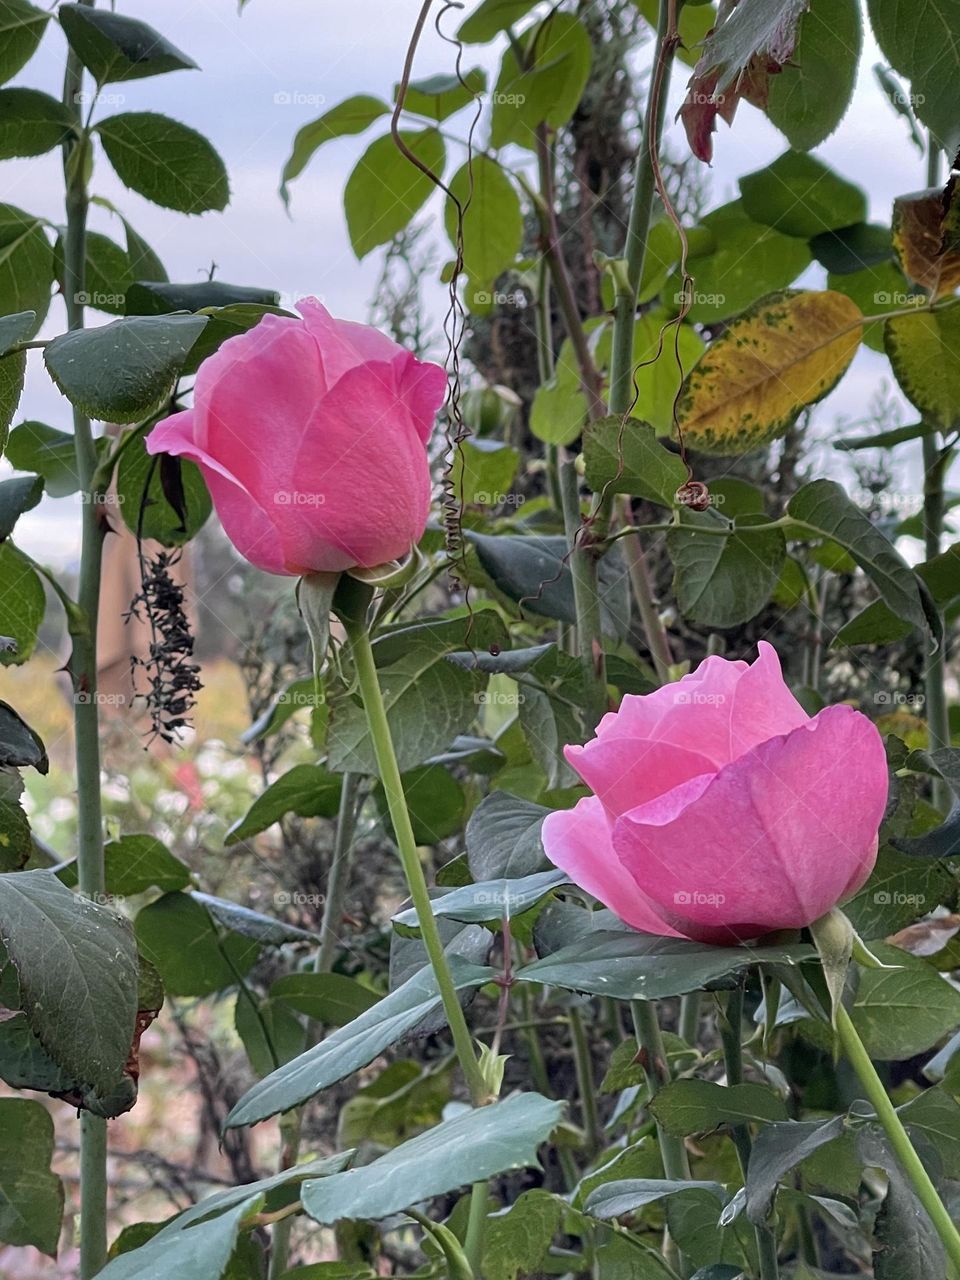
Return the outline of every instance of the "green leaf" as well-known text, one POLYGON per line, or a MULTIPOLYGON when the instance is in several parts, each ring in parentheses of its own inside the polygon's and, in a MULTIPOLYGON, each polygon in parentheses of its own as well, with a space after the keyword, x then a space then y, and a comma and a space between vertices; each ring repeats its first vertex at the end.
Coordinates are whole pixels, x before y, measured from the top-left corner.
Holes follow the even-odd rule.
POLYGON ((465 44, 481 44, 486 43, 521 19, 533 6, 536 0, 481 0, 480 4, 462 23, 457 33, 457 38, 465 44))
POLYGON ((50 1168, 55 1146, 53 1118, 40 1102, 3 1097, 0 1101, 0 1241, 15 1246, 32 1246, 52 1257, 56 1256, 64 1206, 64 1191, 59 1177, 50 1168))
MULTIPOLYGON (((433 192, 435 183, 400 151, 391 135, 387 134, 371 143, 349 176, 344 191, 344 207, 351 243, 358 259, 362 259, 373 249, 388 242, 405 229, 433 192)), ((444 142, 438 130, 432 128, 419 131, 401 131, 400 136, 408 149, 425 167, 439 177, 443 170, 446 154, 444 142)))
POLYGON ((508 500, 520 459, 519 451, 499 440, 475 437, 465 439, 454 453, 452 479, 457 500, 465 506, 476 505, 496 507, 508 500))
POLYGON ((853 93, 862 41, 860 7, 856 0, 812 0, 809 9, 800 19, 798 43, 790 60, 777 75, 771 77, 766 111, 769 118, 786 136, 792 147, 799 151, 807 151, 819 145, 837 128, 848 107, 853 93))
POLYGON ((292 1010, 283 1004, 261 1000, 248 990, 240 990, 237 995, 234 1017, 235 1028, 255 1073, 261 1078, 302 1053, 306 1045, 306 1028, 292 1010))
MULTIPOLYGON (((402 774, 403 792, 417 845, 436 845, 461 830, 467 801, 464 789, 450 771, 440 763, 429 763, 402 774)), ((382 820, 389 831, 394 831, 384 788, 378 783, 372 795, 382 820)))
POLYGON ((0 871, 17 871, 24 865, 35 852, 29 822, 19 802, 25 788, 20 774, 13 768, 0 768, 0 871))
POLYGON ((931 630, 936 636, 936 624, 917 576, 902 559, 889 541, 856 506, 837 482, 823 479, 808 483, 792 497, 787 506, 787 513, 791 519, 808 530, 828 537, 847 550, 872 581, 892 611, 921 630, 931 630))
POLYGON ((13 640, 15 648, 0 647, 0 665, 19 665, 27 661, 35 647, 39 628, 45 613, 45 594, 41 580, 26 558, 9 542, 0 544, 0 636, 13 640))
POLYGON ((50 14, 22 0, 0 0, 0 83, 10 80, 32 57, 41 39, 50 14))
POLYGON ((307 1214, 323 1226, 345 1219, 382 1219, 411 1205, 505 1172, 538 1165, 537 1150, 561 1121, 564 1105, 526 1092, 482 1108, 466 1110, 396 1148, 362 1169, 348 1170, 318 1182, 307 1180, 300 1193, 307 1214))
POLYGON ((335 138, 358 134, 366 130, 376 120, 389 113, 390 109, 386 103, 369 95, 356 95, 336 105, 315 120, 301 127, 296 134, 291 154, 284 167, 280 192, 285 203, 289 203, 288 184, 302 172, 315 153, 324 143, 335 138))
POLYGON ((626 493, 669 507, 674 506, 676 492, 687 478, 686 468, 679 456, 667 449, 657 438, 651 426, 634 418, 623 421, 617 414, 589 423, 584 435, 583 448, 587 482, 595 492, 626 493))
POLYGON ((181 69, 197 69, 197 64, 175 47, 150 25, 138 19, 80 4, 62 4, 57 12, 70 46, 93 76, 98 85, 147 77, 181 69))
MULTIPOLYGON (((828 288, 844 294, 855 302, 865 317, 884 314, 892 309, 922 304, 922 295, 909 285, 901 270, 893 261, 883 261, 850 273, 828 275, 828 288)), ((878 351, 884 351, 884 322, 880 320, 864 324, 862 340, 866 346, 878 351)))
POLYGON ((936 859, 918 859, 888 844, 882 844, 876 865, 866 884, 860 892, 844 904, 844 911, 861 937, 872 939, 881 938, 909 925, 943 902, 952 902, 955 884, 948 865, 936 859))
POLYGON ((887 1137, 877 1125, 869 1125, 857 1134, 857 1151, 863 1164, 882 1169, 886 1175, 887 1190, 874 1226, 874 1246, 873 1268, 875 1280, 925 1280, 929 1277, 947 1274, 947 1262, 942 1243, 930 1218, 921 1205, 910 1183, 903 1175, 902 1165, 891 1149, 887 1137))
POLYGON ((34 313, 29 311, 0 317, 0 357, 7 355, 16 346, 30 337, 33 331, 36 318, 34 313))
POLYGON ((739 182, 745 212, 755 221, 775 228, 785 234, 806 239, 821 233, 864 221, 867 211, 866 195, 860 188, 841 178, 816 158, 797 151, 787 151, 764 169, 745 175, 739 182))
POLYGON ((767 1087, 759 1084, 740 1084, 724 1086, 700 1079, 678 1079, 659 1089, 648 1105, 665 1132, 678 1136, 708 1132, 720 1126, 735 1126, 747 1124, 761 1124, 788 1120, 787 1110, 782 1098, 767 1087))
POLYGON ((960 362, 955 358, 960 345, 960 307, 955 306, 946 310, 899 317, 888 320, 884 327, 884 343, 896 378, 907 398, 926 418, 942 429, 951 430, 960 420, 960 362))
POLYGON ((64 497, 79 490, 79 480, 76 473, 76 456, 74 439, 72 435, 36 421, 26 421, 14 428, 8 440, 6 455, 10 463, 19 471, 36 473, 43 477, 45 492, 52 497, 64 497))
POLYGON ((259 954, 259 945, 232 932, 221 941, 216 927, 208 911, 191 893, 174 892, 166 894, 140 911, 135 922, 137 941, 143 956, 158 969, 167 992, 172 996, 203 996, 237 985, 237 970, 242 974, 249 970, 259 954))
POLYGON ((868 10, 874 34, 885 57, 893 67, 911 81, 911 103, 917 116, 933 133, 935 143, 952 157, 960 144, 960 130, 953 87, 960 76, 960 46, 952 37, 960 24, 960 11, 957 0, 930 0, 919 10, 884 0, 868 0, 868 10))
MULTIPOLYGON (((508 636, 498 613, 484 609, 472 616, 402 628, 377 640, 373 647, 388 717, 401 772, 405 772, 445 750, 459 733, 465 732, 476 717, 479 705, 477 699, 487 682, 483 673, 466 669, 448 660, 450 655, 468 645, 478 650, 509 646, 508 636)), ((378 775, 377 764, 363 708, 351 697, 342 696, 331 704, 328 740, 330 769, 378 775)))
POLYGON ((947 747, 928 752, 928 760, 933 769, 948 785, 954 801, 945 821, 933 830, 915 837, 910 836, 894 838, 893 842, 896 848, 913 857, 942 859, 952 855, 960 843, 960 749, 947 747))
POLYGON ((225 1273, 236 1246, 241 1219, 257 1205, 255 1196, 189 1229, 176 1229, 179 1218, 165 1227, 142 1246, 113 1258, 98 1274, 101 1280, 166 1280, 175 1275, 180 1280, 219 1280, 225 1273))
POLYGON ((571 444, 580 436, 587 418, 587 404, 585 396, 578 386, 560 385, 554 379, 540 385, 535 392, 530 413, 530 431, 544 443, 566 446, 571 444))
POLYGON ((960 994, 931 965, 892 946, 876 942, 870 947, 883 963, 899 967, 891 969, 863 969, 850 1015, 871 1057, 881 1060, 900 1061, 927 1051, 960 1025, 960 994))
POLYGON ((42 775, 47 773, 49 764, 43 742, 39 736, 8 703, 0 701, 0 767, 7 768, 35 767, 42 775))
POLYGON ((449 181, 450 194, 445 201, 444 218, 447 234, 455 248, 457 244, 458 212, 454 200, 459 201, 462 211, 464 268, 472 281, 480 285, 492 285, 500 274, 512 265, 520 249, 523 233, 523 219, 519 199, 514 186, 498 162, 487 156, 478 155, 459 169, 449 181))
POLYGON ((26 370, 26 355, 22 352, 8 355, 0 359, 0 453, 6 441, 8 428, 18 408, 24 385, 26 370))
POLYGON ((126 219, 121 217, 125 231, 126 247, 132 278, 139 282, 167 280, 167 273, 161 261, 155 252, 126 219))
POLYGON ((381 997, 354 979, 338 973, 301 972, 288 974, 275 980, 269 990, 269 1000, 281 1002, 314 1021, 329 1026, 343 1026, 364 1014, 378 1002, 381 997))
MULTIPOLYGON (((404 99, 404 110, 441 122, 471 103, 476 103, 478 97, 486 88, 487 81, 485 71, 478 66, 461 73, 439 74, 425 79, 409 82, 404 99)), ((399 86, 394 86, 394 101, 396 101, 399 86)), ((479 155, 476 159, 487 159, 479 155)))
POLYGON ((61 144, 73 129, 73 118, 61 102, 45 93, 25 88, 0 89, 0 159, 41 155, 61 144))
POLYGON ((128 317, 94 329, 66 333, 51 340, 43 350, 47 368, 60 390, 80 410, 104 421, 131 423, 147 416, 166 401, 187 354, 208 320, 203 316, 176 315, 157 317, 128 317))
POLYGON ((728 1196, 725 1188, 720 1182, 690 1179, 682 1180, 636 1178, 615 1180, 601 1184, 588 1195, 583 1210, 592 1217, 605 1220, 619 1217, 671 1196, 695 1190, 707 1192, 718 1200, 721 1207, 726 1203, 728 1196))
POLYGON ((54 276, 53 252, 40 219, 13 206, 0 204, 0 314, 34 312, 34 322, 27 337, 36 334, 48 311, 54 276))
POLYGON ((133 896, 154 887, 166 892, 176 891, 191 884, 191 870, 157 838, 147 834, 129 834, 106 843, 104 850, 106 892, 121 897, 133 896))
MULTIPOLYGON (((762 225, 748 216, 740 200, 707 214, 701 221, 711 234, 711 247, 700 253, 690 255, 688 266, 695 280, 692 303, 687 317, 694 323, 710 323, 737 315, 763 296, 790 285, 812 260, 809 245, 770 226, 762 225)), ((664 288, 664 297, 678 307, 683 280, 675 273, 664 288)), ((644 411, 642 400, 637 410, 644 411)))
MULTIPOLYGON (((511 600, 518 602, 525 612, 573 623, 576 617, 567 541, 563 536, 484 535, 468 532, 467 536, 477 555, 480 565, 495 587, 511 600)), ((629 602, 621 559, 613 550, 602 557, 599 572, 603 630, 605 634, 625 636, 629 625, 629 602)))
MULTIPOLYGON (((133 277, 127 251, 106 236, 88 229, 85 238, 85 263, 84 288, 77 298, 84 305, 115 315, 123 315, 133 277)), ((55 253, 58 281, 62 290, 66 288, 62 235, 56 242, 55 253)))
POLYGON ((943 1170, 946 1177, 953 1179, 960 1177, 960 1104, 943 1088, 931 1088, 925 1090, 897 1109, 901 1120, 911 1134, 921 1136, 923 1140, 935 1149, 943 1162, 943 1170))
POLYGON ((124 448, 117 471, 117 500, 124 523, 131 532, 161 543, 166 547, 180 547, 200 532, 214 507, 198 465, 181 458, 172 459, 158 458, 148 453, 144 442, 154 423, 150 422, 137 430, 137 437, 124 448), (173 465, 179 478, 179 511, 174 509, 168 496, 169 490, 164 484, 163 468, 165 464, 173 465))
POLYGON ((111 1091, 120 1077, 132 1044, 137 1001, 137 955, 130 926, 119 915, 71 892, 48 870, 0 874, 0 937, 19 978, 21 1008, 44 1049, 62 1069, 102 1094, 111 1091))
POLYGON ((126 311, 127 315, 158 315, 181 311, 196 312, 207 309, 252 305, 268 308, 276 307, 279 301, 279 294, 273 290, 244 286, 238 286, 215 280, 179 284, 162 281, 138 281, 127 290, 126 311))
POLYGON ((465 833, 466 849, 471 875, 478 881, 529 876, 546 869, 549 865, 542 847, 541 830, 543 820, 551 810, 500 790, 484 798, 471 815, 465 833))
POLYGON ((598 929, 517 971, 517 979, 620 999, 659 999, 701 989, 732 986, 735 975, 754 963, 798 964, 813 957, 813 949, 806 945, 768 946, 744 948, 708 946, 683 939, 665 938, 631 931, 598 929))
POLYGON ((746 1177, 746 1212, 751 1222, 762 1223, 767 1217, 779 1183, 785 1176, 821 1147, 839 1137, 844 1131, 844 1116, 838 1115, 824 1121, 790 1121, 762 1126, 754 1139, 746 1177))
MULTIPOLYGON (((884 644, 896 642, 909 634, 909 625, 896 616, 882 600, 875 600, 842 627, 835 637, 831 647, 864 643, 884 644)), ((915 571, 925 582, 935 603, 942 608, 950 605, 960 594, 960 544, 955 544, 941 554, 915 566, 915 571)))
POLYGON ((517 1280, 520 1275, 542 1275, 541 1268, 552 1240, 560 1225, 564 1207, 560 1198, 542 1189, 534 1188, 521 1193, 510 1207, 488 1216, 484 1238, 482 1273, 489 1280, 517 1280))
POLYGON ((722 629, 741 625, 757 615, 769 600, 780 576, 786 556, 786 542, 782 530, 773 527, 753 532, 750 526, 769 524, 764 515, 745 515, 737 518, 726 535, 698 531, 719 525, 713 513, 689 511, 684 518, 683 526, 667 533, 667 547, 674 566, 674 589, 679 607, 684 616, 705 626, 722 629))
POLYGON ((131 112, 113 116, 99 122, 96 128, 105 152, 121 181, 133 191, 157 204, 180 212, 197 214, 210 210, 224 210, 230 197, 227 174, 220 156, 205 137, 182 123, 153 112, 131 112))
MULTIPOLYGON (((326 1088, 365 1066, 418 1025, 426 1015, 442 1006, 430 966, 424 968, 354 1021, 334 1032, 302 1055, 253 1086, 235 1105, 225 1120, 226 1129, 253 1124, 302 1104, 326 1088)), ((493 976, 493 970, 471 964, 454 955, 448 955, 455 986, 460 990, 480 986, 493 976)))
POLYGON ((196 372, 204 360, 220 348, 227 339, 248 331, 258 323, 265 314, 287 315, 291 314, 275 307, 252 304, 236 304, 231 306, 209 309, 205 313, 208 323, 189 353, 181 372, 185 375, 196 372))
POLYGON ((589 75, 592 57, 590 39, 584 26, 576 16, 555 10, 518 37, 524 65, 519 65, 517 52, 511 44, 504 52, 494 93, 491 120, 491 142, 495 149, 512 142, 533 150, 537 125, 546 124, 555 130, 568 122, 579 103, 589 75))
MULTIPOLYGON (((433 915, 466 923, 481 923, 514 918, 535 905, 556 888, 570 882, 566 873, 552 868, 517 879, 504 878, 468 884, 432 900, 431 905, 433 915)), ((408 908, 393 917, 393 924, 408 929, 417 929, 419 918, 415 908, 408 908)))
POLYGON ((267 946, 281 946, 288 942, 317 941, 317 934, 225 899, 195 890, 191 896, 202 904, 216 923, 233 932, 267 946))
POLYGON ((334 817, 338 810, 342 779, 318 765, 302 764, 293 767, 269 785, 255 801, 244 817, 234 822, 225 835, 225 845, 230 846, 262 832, 286 815, 292 813, 302 817, 334 817))
POLYGON ((44 486, 41 476, 23 476, 0 481, 0 541, 9 537, 22 513, 36 507, 42 497, 44 486))
POLYGON ((858 223, 851 226, 820 234, 811 239, 810 246, 816 260, 832 274, 837 275, 855 273, 869 267, 893 260, 893 248, 890 228, 879 224, 858 223))

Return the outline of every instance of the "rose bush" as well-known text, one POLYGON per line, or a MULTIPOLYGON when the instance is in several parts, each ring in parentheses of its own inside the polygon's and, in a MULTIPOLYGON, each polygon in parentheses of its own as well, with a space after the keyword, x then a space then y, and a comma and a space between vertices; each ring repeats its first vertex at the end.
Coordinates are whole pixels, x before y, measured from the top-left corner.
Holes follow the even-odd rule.
POLYGON ((590 743, 565 748, 566 758, 595 793, 568 811, 553 812, 544 822, 543 841, 550 860, 639 931, 733 944, 773 930, 804 927, 862 887, 874 865, 888 785, 883 742, 872 722, 850 706, 836 704, 809 718, 785 684, 775 649, 762 641, 754 664, 709 656, 694 672, 645 696, 625 695, 619 710, 604 717, 590 743))
POLYGON ((253 329, 226 342, 201 366, 196 379, 193 407, 160 421, 147 438, 147 451, 186 457, 199 465, 225 530, 240 554, 260 568, 275 574, 296 575, 371 567, 405 556, 422 535, 428 515, 431 486, 426 446, 447 387, 443 368, 420 360, 373 327, 334 319, 315 298, 297 304, 303 319, 266 314, 253 329))

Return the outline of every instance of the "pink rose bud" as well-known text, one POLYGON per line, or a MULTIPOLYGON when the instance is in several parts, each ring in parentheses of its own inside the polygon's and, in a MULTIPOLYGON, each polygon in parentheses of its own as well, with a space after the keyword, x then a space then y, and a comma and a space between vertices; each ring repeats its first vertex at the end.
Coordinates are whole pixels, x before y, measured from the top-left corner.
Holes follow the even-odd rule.
POLYGON ((446 391, 446 374, 440 366, 420 361, 373 327, 334 319, 316 299, 305 299, 297 306, 303 320, 266 314, 254 328, 225 342, 198 370, 193 407, 157 423, 146 441, 147 451, 182 456, 199 465, 226 533, 242 556, 261 569, 278 574, 297 575, 375 566, 406 556, 423 534, 430 504, 431 482, 426 447, 446 391))
POLYGON ((550 813, 543 825, 543 842, 549 859, 636 930, 731 945, 772 931, 805 927, 861 888, 874 866, 889 784, 882 737, 869 719, 848 705, 834 705, 809 718, 786 686, 774 647, 762 641, 754 664, 709 656, 694 672, 645 696, 625 696, 618 712, 605 715, 590 743, 565 748, 566 758, 594 793, 569 810, 550 813))

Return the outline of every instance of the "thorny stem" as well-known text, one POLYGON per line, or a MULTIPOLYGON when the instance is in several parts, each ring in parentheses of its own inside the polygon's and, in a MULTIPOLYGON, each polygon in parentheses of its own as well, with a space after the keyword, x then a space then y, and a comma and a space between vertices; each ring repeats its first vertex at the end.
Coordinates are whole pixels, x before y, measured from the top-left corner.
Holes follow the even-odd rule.
MULTIPOLYGON (((78 809, 78 880, 80 893, 93 898, 105 891, 100 778, 99 704, 97 698, 97 640, 103 532, 91 488, 97 460, 90 419, 75 407, 73 417, 76 466, 82 498, 81 552, 76 615, 70 619, 72 650, 69 666, 73 687, 78 809)), ((64 239, 64 292, 69 330, 82 329, 88 199, 84 150, 90 144, 83 130, 79 104, 83 81, 83 66, 73 49, 68 54, 64 79, 63 104, 77 126, 78 135, 64 143, 63 162, 66 191, 66 231, 64 239)), ((80 1159, 80 1280, 89 1280, 105 1266, 107 1251, 107 1122, 85 1111, 81 1116, 80 1159)))

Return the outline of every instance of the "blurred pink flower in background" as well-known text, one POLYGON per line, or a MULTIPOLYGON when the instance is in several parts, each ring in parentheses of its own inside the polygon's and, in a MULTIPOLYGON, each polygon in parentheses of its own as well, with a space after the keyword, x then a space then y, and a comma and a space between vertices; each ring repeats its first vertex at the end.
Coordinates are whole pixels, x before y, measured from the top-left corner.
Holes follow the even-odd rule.
POLYGON ((422 535, 430 506, 431 484, 426 447, 448 384, 442 367, 420 361, 374 327, 334 319, 315 298, 297 304, 303 319, 266 314, 252 330, 228 340, 202 364, 196 377, 193 407, 160 421, 147 438, 147 452, 178 455, 198 464, 228 537, 243 557, 270 573, 293 575, 371 567, 405 556, 422 535))
POLYGON ((774 930, 803 928, 860 889, 873 869, 889 786, 882 736, 868 718, 848 705, 835 705, 809 718, 783 681, 777 651, 762 641, 754 664, 709 656, 693 673, 646 696, 625 696, 619 710, 604 717, 593 741, 565 748, 565 756, 594 793, 569 810, 551 813, 544 822, 543 841, 549 859, 636 930, 732 945, 774 930))

